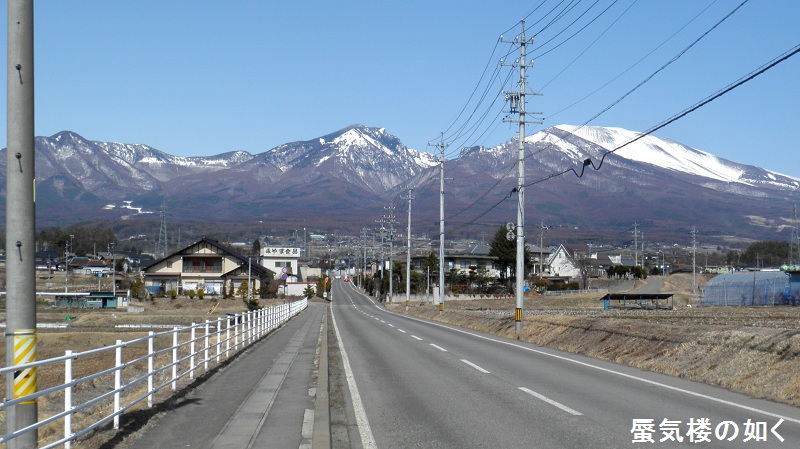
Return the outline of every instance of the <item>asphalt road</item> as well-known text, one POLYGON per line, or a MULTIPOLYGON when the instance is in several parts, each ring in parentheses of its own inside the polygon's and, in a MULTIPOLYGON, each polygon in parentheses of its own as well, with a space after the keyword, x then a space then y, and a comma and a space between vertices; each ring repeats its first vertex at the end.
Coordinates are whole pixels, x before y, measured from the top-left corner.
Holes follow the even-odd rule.
POLYGON ((657 447, 775 448, 800 447, 800 409, 740 395, 719 388, 498 337, 391 313, 359 292, 351 284, 338 281, 333 284, 332 316, 347 378, 348 396, 360 438, 351 438, 351 447, 406 448, 614 448, 657 447))

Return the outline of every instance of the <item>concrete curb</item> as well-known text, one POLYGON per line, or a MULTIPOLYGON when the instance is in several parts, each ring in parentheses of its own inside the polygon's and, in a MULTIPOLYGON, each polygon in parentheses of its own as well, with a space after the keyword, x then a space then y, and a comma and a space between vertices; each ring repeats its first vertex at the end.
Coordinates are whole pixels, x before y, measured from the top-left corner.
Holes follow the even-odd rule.
POLYGON ((331 434, 330 417, 329 382, 328 349, 328 306, 325 310, 320 342, 318 374, 316 390, 313 431, 312 436, 312 448, 317 449, 330 449, 332 444, 331 434))

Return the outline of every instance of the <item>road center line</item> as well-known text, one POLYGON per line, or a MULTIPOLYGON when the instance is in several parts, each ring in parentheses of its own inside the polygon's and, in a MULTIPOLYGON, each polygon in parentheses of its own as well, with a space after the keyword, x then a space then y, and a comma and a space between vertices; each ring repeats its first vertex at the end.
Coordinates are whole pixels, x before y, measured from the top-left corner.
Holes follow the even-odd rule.
POLYGON ((406 331, 402 329, 399 329, 397 330, 403 333, 406 333, 406 331))
POLYGON ((485 374, 489 374, 490 372, 479 366, 465 359, 461 359, 462 362, 481 372, 485 374))
POLYGON ((419 341, 423 341, 421 340, 423 339, 417 336, 412 334, 411 337, 419 341))
POLYGON ((564 405, 546 397, 527 388, 523 387, 519 387, 519 391, 520 390, 533 396, 556 407, 573 415, 580 416, 583 414, 579 412, 564 405))
POLYGON ((388 324, 389 326, 394 328, 395 326, 392 324, 388 324))
POLYGON ((435 344, 432 343, 429 345, 443 352, 447 352, 447 350, 435 344))

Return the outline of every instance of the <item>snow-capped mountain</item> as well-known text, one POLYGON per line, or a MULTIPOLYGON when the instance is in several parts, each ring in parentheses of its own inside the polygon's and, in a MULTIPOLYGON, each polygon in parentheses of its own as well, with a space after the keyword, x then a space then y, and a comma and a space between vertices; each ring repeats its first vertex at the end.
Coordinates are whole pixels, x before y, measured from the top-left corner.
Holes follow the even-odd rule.
MULTIPOLYGON (((526 153, 526 218, 530 220, 581 229, 609 229, 624 223, 642 223, 660 230, 671 229, 680 235, 694 225, 708 227, 716 235, 734 238, 779 238, 792 224, 792 204, 800 201, 800 179, 723 159, 672 141, 649 136, 617 128, 560 126, 545 129, 525 138, 524 146, 526 153)), ((518 139, 493 148, 474 147, 463 149, 458 158, 448 162, 445 169, 446 176, 454 178, 448 190, 453 196, 448 206, 458 214, 458 220, 468 220, 485 212, 488 207, 498 202, 492 213, 514 222, 516 203, 503 198, 513 198, 517 182, 518 139)), ((429 207, 434 207, 439 198, 425 198, 429 207)), ((426 181, 419 179, 408 183, 419 185, 426 181)))
MULTIPOLYGON (((204 157, 177 157, 145 145, 90 141, 70 131, 36 139, 37 217, 42 226, 82 221, 99 215, 111 218, 131 209, 107 206, 133 200, 137 210, 157 211, 165 199, 175 217, 209 220, 278 220, 291 226, 298 220, 325 216, 327 221, 355 229, 372 225, 384 212, 384 206, 404 195, 407 186, 414 186, 416 219, 431 223, 438 219, 438 163, 435 156, 410 149, 384 129, 353 125, 330 134, 305 141, 287 143, 256 155, 239 151, 204 157)), ((718 235, 760 238, 787 230, 793 203, 800 202, 800 179, 723 159, 677 142, 655 138, 624 129, 559 125, 526 137, 526 219, 584 229, 610 227, 633 222, 678 232, 693 225, 705 225, 718 235)), ((446 164, 446 216, 463 227, 514 220, 518 141, 513 139, 494 148, 468 147, 446 164)))

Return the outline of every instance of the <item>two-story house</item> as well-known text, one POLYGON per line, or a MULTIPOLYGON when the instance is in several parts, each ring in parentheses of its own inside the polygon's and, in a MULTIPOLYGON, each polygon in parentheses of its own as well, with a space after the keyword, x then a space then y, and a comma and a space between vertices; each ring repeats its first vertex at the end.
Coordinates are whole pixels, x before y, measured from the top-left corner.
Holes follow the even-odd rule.
POLYGON ((249 258, 212 239, 204 238, 143 268, 145 287, 153 293, 161 289, 165 292, 176 290, 179 294, 191 290, 202 290, 207 294, 223 294, 231 289, 236 290, 250 279, 254 291, 268 284, 274 279, 275 273, 260 264, 256 258, 249 258))

